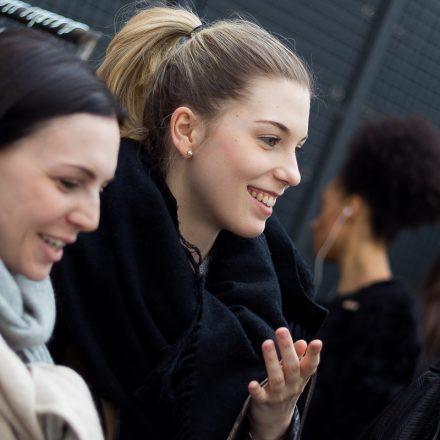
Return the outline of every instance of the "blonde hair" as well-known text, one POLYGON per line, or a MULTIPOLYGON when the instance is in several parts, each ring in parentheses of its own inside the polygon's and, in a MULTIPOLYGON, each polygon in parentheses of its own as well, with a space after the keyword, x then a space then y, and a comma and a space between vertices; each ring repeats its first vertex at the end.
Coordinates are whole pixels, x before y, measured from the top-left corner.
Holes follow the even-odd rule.
POLYGON ((191 32, 203 23, 192 11, 177 7, 152 7, 142 11, 130 19, 110 43, 103 63, 98 71, 112 92, 116 94, 127 110, 128 116, 121 135, 144 143, 159 166, 165 171, 169 153, 167 147, 167 131, 169 119, 176 108, 185 104, 208 121, 217 115, 226 101, 245 97, 250 81, 257 77, 280 77, 290 79, 302 85, 312 92, 311 78, 307 68, 297 55, 280 41, 256 24, 243 19, 220 20, 191 32))

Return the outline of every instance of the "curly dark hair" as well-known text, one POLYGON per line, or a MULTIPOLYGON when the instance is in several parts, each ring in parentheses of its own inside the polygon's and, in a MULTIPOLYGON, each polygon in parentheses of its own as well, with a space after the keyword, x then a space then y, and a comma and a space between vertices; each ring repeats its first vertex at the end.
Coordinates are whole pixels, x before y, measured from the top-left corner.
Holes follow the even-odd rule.
POLYGON ((387 116, 374 118, 366 122, 355 135, 349 145, 348 154, 340 175, 340 183, 347 194, 358 194, 367 202, 371 210, 371 226, 376 238, 391 241, 401 229, 437 222, 440 218, 440 131, 428 120, 420 116, 402 117, 387 116))

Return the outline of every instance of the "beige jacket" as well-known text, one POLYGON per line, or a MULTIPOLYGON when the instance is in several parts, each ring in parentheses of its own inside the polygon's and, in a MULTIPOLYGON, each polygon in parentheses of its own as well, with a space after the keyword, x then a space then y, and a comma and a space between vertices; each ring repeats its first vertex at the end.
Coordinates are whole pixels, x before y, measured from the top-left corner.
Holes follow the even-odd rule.
POLYGON ((89 391, 86 385, 79 375, 69 368, 40 363, 25 365, 0 336, 0 440, 102 440, 103 436, 96 410, 89 391))

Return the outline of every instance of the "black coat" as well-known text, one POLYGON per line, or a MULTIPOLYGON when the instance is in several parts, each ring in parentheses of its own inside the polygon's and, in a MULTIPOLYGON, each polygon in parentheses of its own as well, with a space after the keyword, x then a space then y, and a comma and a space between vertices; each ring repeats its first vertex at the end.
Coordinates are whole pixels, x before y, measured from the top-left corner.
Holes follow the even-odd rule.
POLYGON ((326 322, 318 334, 324 343, 315 390, 303 434, 303 440, 357 440, 364 429, 393 399, 400 390, 411 382, 417 369, 421 346, 414 296, 402 280, 394 279, 389 281, 374 283, 350 295, 337 296, 328 304, 329 314, 326 322))
POLYGON ((101 220, 98 232, 81 236, 76 244, 68 248, 62 261, 53 271, 53 281, 58 300, 60 321, 55 334, 55 346, 73 345, 83 361, 85 377, 94 392, 117 403, 121 408, 120 439, 225 439, 247 395, 247 383, 253 379, 262 380, 265 375, 260 346, 264 339, 273 337, 273 331, 280 326, 290 325, 297 336, 309 337, 318 330, 326 312, 311 301, 312 287, 309 272, 275 218, 268 221, 265 234, 255 239, 241 238, 226 232, 220 233, 212 249, 207 279, 191 267, 186 249, 182 246, 178 228, 176 202, 158 171, 150 165, 147 155, 139 144, 126 140, 122 143, 115 181, 109 185, 102 197, 101 220))

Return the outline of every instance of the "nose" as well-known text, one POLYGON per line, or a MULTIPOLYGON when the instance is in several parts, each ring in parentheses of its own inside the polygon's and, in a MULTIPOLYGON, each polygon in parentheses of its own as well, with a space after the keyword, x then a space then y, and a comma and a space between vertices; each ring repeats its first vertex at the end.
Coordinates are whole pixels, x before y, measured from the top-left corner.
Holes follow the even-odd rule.
POLYGON ((100 216, 100 201, 99 194, 91 197, 85 198, 79 201, 76 205, 70 212, 68 216, 68 221, 72 224, 81 232, 89 232, 94 230, 98 228, 100 216))
POLYGON ((280 164, 275 168, 274 174, 276 179, 285 182, 286 186, 296 186, 301 182, 301 177, 295 153, 292 156, 291 150, 287 156, 283 155, 281 158, 280 164))

